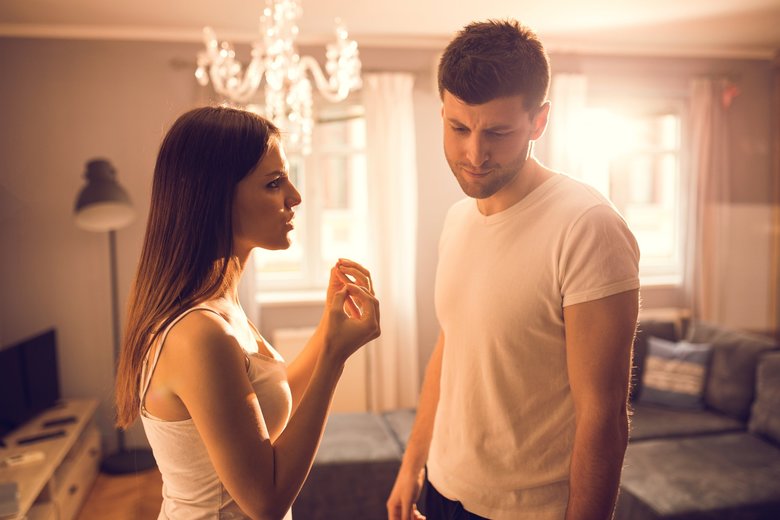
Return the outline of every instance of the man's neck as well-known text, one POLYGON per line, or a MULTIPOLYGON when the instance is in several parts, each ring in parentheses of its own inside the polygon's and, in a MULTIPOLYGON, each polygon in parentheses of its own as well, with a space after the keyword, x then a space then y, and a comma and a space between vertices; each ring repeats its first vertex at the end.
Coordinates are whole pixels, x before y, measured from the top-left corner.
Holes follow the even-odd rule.
POLYGON ((530 156, 514 180, 505 186, 495 194, 485 199, 477 199, 477 205, 478 209, 483 215, 488 216, 501 212, 518 203, 548 179, 556 174, 542 165, 532 156, 530 156))

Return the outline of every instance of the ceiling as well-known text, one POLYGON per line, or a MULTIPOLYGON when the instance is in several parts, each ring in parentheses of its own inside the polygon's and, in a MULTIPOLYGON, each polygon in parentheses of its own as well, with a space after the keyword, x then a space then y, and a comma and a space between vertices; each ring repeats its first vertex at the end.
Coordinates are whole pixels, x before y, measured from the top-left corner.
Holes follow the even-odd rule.
MULTIPOLYGON (((550 51, 738 57, 769 59, 780 49, 780 0, 561 0, 522 2, 515 0, 393 0, 386 2, 371 0, 304 0, 299 43, 321 43, 331 38, 334 17, 341 17, 346 23, 351 35, 363 46, 441 48, 462 25, 473 20, 514 17, 535 28, 550 51)), ((255 38, 258 17, 264 4, 262 0, 3 0, 0 4, 0 36, 89 38, 199 41, 203 25, 211 25, 221 38, 237 41, 249 41, 255 38)))

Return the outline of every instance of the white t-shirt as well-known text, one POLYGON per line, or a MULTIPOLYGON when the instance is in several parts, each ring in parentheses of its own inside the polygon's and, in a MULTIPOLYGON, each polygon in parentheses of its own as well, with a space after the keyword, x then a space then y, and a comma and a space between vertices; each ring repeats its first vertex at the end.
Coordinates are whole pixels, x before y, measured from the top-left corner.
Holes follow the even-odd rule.
POLYGON ((481 215, 473 198, 460 201, 449 210, 441 237, 435 291, 436 313, 445 337, 438 405, 427 467, 430 481, 445 497, 462 502, 467 511, 493 519, 561 519, 568 501, 568 477, 575 425, 574 408, 567 375, 563 307, 639 288, 637 243, 625 222, 609 202, 593 188, 557 173, 512 207, 491 216, 481 215))

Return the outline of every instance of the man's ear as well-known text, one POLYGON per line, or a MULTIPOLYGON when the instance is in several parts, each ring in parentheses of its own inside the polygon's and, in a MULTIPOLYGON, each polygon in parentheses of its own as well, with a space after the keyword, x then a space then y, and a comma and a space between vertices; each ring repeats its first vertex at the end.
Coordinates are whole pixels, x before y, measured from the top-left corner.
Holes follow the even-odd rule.
POLYGON ((531 138, 531 140, 538 140, 543 135, 549 121, 549 116, 551 105, 550 100, 546 101, 537 109, 532 121, 533 127, 531 138))

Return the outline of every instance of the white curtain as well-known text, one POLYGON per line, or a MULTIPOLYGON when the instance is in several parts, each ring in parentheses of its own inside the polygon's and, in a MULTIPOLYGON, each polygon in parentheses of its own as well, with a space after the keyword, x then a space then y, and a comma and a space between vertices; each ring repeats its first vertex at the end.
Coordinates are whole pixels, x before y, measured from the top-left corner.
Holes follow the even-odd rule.
POLYGON ((369 407, 373 412, 416 406, 419 388, 416 298, 417 179, 413 101, 413 76, 409 74, 383 73, 364 75, 362 92, 366 123, 371 254, 369 264, 381 308, 381 336, 367 347, 369 400, 369 407))
POLYGON ((587 129, 583 125, 587 100, 587 77, 582 74, 574 74, 563 73, 552 75, 550 98, 551 102, 550 122, 548 126, 549 153, 548 162, 550 167, 575 178, 583 179, 583 166, 582 147, 577 145, 583 141, 587 129))
POLYGON ((727 223, 730 194, 730 161, 727 110, 733 86, 724 78, 695 78, 690 84, 690 123, 691 163, 688 193, 689 206, 685 279, 685 294, 694 318, 714 322, 722 321, 724 315, 722 281, 726 264, 727 244, 723 243, 727 223))

